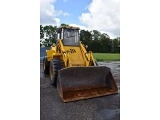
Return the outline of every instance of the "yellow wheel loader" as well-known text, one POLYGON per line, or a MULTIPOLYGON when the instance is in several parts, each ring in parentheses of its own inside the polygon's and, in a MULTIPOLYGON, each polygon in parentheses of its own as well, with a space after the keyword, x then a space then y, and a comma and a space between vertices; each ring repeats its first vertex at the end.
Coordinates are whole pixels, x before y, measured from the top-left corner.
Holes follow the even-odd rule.
POLYGON ((50 78, 51 84, 57 87, 57 90, 59 94, 63 101, 64 102, 74 101, 79 100, 97 97, 118 93, 118 91, 116 83, 111 73, 110 68, 109 68, 105 66, 98 66, 98 64, 94 58, 92 53, 91 51, 87 52, 85 46, 81 43, 79 35, 79 29, 78 27, 66 26, 62 26, 57 29, 57 41, 55 45, 51 46, 50 50, 46 50, 46 55, 43 60, 43 66, 44 72, 45 74, 49 74, 50 78))

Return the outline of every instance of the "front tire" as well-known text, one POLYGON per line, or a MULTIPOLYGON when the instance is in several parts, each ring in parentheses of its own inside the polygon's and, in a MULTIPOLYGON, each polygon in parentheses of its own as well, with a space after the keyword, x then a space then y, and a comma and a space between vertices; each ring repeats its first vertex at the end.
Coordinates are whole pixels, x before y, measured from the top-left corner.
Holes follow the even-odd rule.
POLYGON ((48 75, 49 73, 49 69, 50 63, 45 56, 43 59, 43 71, 45 75, 48 75))
POLYGON ((54 58, 51 62, 50 60, 50 76, 51 84, 55 86, 56 88, 57 84, 58 70, 59 70, 63 68, 64 68, 64 64, 62 60, 58 58, 54 58))

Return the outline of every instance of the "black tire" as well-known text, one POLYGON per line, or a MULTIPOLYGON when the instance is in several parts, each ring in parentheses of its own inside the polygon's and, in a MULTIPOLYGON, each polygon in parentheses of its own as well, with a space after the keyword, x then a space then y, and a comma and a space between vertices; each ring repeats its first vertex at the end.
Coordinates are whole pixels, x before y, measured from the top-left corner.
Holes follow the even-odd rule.
POLYGON ((43 71, 45 75, 49 75, 49 69, 50 63, 45 56, 43 59, 43 71))
POLYGON ((62 60, 58 58, 54 58, 51 62, 50 60, 50 76, 51 84, 55 86, 56 88, 57 84, 58 70, 59 70, 63 68, 64 68, 64 64, 62 60))

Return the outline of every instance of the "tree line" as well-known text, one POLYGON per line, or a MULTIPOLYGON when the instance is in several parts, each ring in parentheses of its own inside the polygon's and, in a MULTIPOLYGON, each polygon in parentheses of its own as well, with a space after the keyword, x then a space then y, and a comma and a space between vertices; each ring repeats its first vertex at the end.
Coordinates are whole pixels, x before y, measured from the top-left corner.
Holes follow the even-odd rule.
MULTIPOLYGON (((120 37, 118 37, 113 39, 112 40, 108 34, 99 32, 98 30, 94 30, 90 31, 86 30, 80 30, 80 42, 81 40, 83 44, 88 46, 87 49, 87 51, 92 51, 98 53, 120 53, 120 37)), ((45 47, 49 47, 55 43, 56 43, 56 34, 57 26, 48 25, 44 26, 40 25, 40 47, 44 46, 45 47)), ((66 24, 61 24, 61 26, 64 25, 68 25, 66 24)))

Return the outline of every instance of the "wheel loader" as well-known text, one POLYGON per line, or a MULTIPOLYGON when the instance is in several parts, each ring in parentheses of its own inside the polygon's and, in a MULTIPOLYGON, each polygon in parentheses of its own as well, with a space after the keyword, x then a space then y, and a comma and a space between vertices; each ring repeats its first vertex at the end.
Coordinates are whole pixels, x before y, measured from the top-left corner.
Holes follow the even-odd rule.
POLYGON ((50 50, 46 50, 46 55, 43 60, 43 66, 44 74, 49 75, 50 77, 51 84, 55 86, 56 87, 60 97, 62 98, 63 102, 67 102, 80 100, 109 95, 118 93, 118 91, 116 83, 111 73, 111 69, 105 66, 98 66, 98 64, 94 58, 92 52, 92 51, 87 52, 85 45, 80 41, 79 32, 80 28, 71 26, 62 26, 58 28, 57 29, 57 39, 56 43, 52 46, 51 46, 50 50))

